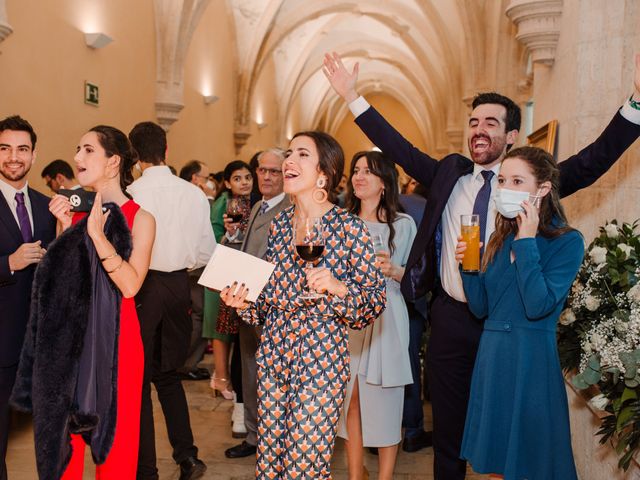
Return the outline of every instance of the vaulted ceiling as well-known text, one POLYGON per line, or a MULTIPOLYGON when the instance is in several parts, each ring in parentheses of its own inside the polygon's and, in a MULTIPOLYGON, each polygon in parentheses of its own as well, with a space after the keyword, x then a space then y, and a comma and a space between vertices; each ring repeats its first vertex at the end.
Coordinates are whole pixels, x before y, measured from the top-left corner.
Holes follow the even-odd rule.
POLYGON ((491 85, 498 68, 490 64, 500 46, 500 35, 511 26, 504 13, 509 0, 228 0, 235 23, 238 66, 238 89, 236 127, 241 131, 251 118, 255 88, 269 63, 273 61, 281 139, 300 128, 322 128, 333 134, 347 114, 346 106, 336 96, 321 72, 322 58, 326 52, 337 51, 349 66, 357 62, 361 63, 359 87, 362 93, 380 92, 392 96, 404 106, 417 122, 425 143, 447 149, 461 136, 461 118, 465 118, 462 98, 469 97, 485 85, 491 85))

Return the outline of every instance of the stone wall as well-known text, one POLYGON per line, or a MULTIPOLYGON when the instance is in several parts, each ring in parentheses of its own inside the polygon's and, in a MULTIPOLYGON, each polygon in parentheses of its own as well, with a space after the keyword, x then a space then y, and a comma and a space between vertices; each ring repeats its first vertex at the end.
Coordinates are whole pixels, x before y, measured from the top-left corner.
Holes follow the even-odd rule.
MULTIPOLYGON (((617 0, 606 2, 598 0, 564 0, 560 25, 560 35, 554 63, 550 66, 539 65, 535 68, 533 85, 534 115, 534 130, 555 118, 559 121, 557 152, 559 160, 565 159, 594 140, 633 91, 634 54, 640 50, 640 2, 633 0, 617 0)), ((636 142, 607 174, 591 187, 575 194, 563 201, 571 223, 583 232, 588 243, 598 232, 598 227, 608 220, 615 219, 630 222, 640 217, 640 142, 636 142)), ((587 408, 584 400, 568 388, 575 460, 581 480, 627 480, 640 478, 640 470, 636 464, 626 473, 617 469, 617 457, 610 446, 601 446, 595 436, 599 423, 592 411, 587 408)))

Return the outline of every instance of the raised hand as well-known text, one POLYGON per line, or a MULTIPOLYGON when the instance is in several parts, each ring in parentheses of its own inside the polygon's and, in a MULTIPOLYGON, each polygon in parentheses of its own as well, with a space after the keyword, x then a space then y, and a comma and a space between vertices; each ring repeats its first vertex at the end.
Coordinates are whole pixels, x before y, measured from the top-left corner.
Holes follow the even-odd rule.
POLYGON ((538 209, 529 202, 525 200, 522 204, 524 211, 519 213, 516 218, 519 229, 515 238, 518 239, 535 237, 537 233, 539 222, 539 218, 538 209))
POLYGON ((97 193, 90 213, 87 220, 87 233, 92 240, 101 239, 104 235, 104 226, 110 212, 103 213, 102 205, 101 194, 97 193))
POLYGON ((348 103, 356 100, 359 96, 355 89, 358 77, 359 69, 359 63, 356 62, 351 73, 349 73, 338 54, 334 52, 325 54, 322 71, 329 81, 334 91, 348 103))

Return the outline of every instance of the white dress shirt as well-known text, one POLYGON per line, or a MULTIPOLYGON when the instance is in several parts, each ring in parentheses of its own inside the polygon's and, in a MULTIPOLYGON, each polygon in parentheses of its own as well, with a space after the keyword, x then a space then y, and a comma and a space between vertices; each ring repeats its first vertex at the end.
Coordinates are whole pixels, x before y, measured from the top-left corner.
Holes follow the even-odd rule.
POLYGON ((17 213, 17 202, 15 198, 16 193, 20 192, 24 193, 24 200, 31 226, 31 231, 34 232, 33 214, 28 191, 28 182, 20 189, 18 190, 4 181, 0 179, 0 189, 14 217, 19 229, 20 225, 17 213))
POLYGON ((281 192, 281 193, 275 196, 268 200, 265 200, 263 196, 262 202, 266 202, 267 203, 267 207, 263 213, 267 212, 276 206, 283 200, 285 196, 285 192, 281 192))
MULTIPOLYGON (((481 173, 484 169, 481 165, 474 164, 473 172, 459 178, 450 195, 443 211, 441 219, 442 229, 442 242, 440 276, 443 288, 450 296, 459 301, 466 302, 462 281, 459 271, 459 265, 455 258, 455 250, 461 230, 461 214, 473 214, 473 208, 477 194, 484 184, 484 179, 481 173)), ((491 182, 491 197, 489 201, 485 230, 484 245, 487 245, 488 240, 495 229, 496 208, 493 196, 497 186, 497 177, 500 167, 499 163, 491 169, 494 173, 491 182)))
MULTIPOLYGON (((481 173, 482 167, 475 165, 473 173, 462 177, 458 180, 448 200, 442 215, 442 243, 440 276, 443 288, 450 296, 459 301, 466 302, 466 298, 464 292, 457 262, 455 258, 455 250, 460 232, 460 215, 473 213, 473 207, 476 195, 484 183, 481 173)), ((488 240, 495 229, 495 222, 496 210, 493 198, 497 183, 497 176, 499 169, 499 164, 492 168, 495 174, 492 179, 491 184, 492 195, 489 204, 484 243, 486 246, 488 240)), ((640 110, 634 109, 626 100, 620 110, 620 114, 627 120, 635 124, 640 124, 640 110)), ((349 103, 348 107, 356 118, 370 108, 370 104, 361 96, 349 103)))
POLYGON ((172 174, 168 166, 155 166, 145 169, 141 177, 130 185, 127 189, 137 203, 155 217, 156 225, 156 234, 151 257, 150 269, 165 272, 187 269, 194 269, 206 265, 214 250, 216 243, 210 219, 210 205, 204 193, 196 186, 172 174))

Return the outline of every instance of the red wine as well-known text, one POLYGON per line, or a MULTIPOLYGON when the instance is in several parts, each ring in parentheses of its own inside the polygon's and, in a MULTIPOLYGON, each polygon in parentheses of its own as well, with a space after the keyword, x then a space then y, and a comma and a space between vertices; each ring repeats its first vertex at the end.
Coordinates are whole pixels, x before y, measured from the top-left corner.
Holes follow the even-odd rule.
POLYGON ((314 261, 321 257, 324 250, 324 245, 309 245, 305 244, 303 245, 296 245, 296 250, 298 255, 304 260, 308 262, 314 261))
POLYGON ((243 214, 241 213, 227 213, 227 217, 229 217, 232 221, 234 223, 240 222, 242 219, 243 218, 243 214))

